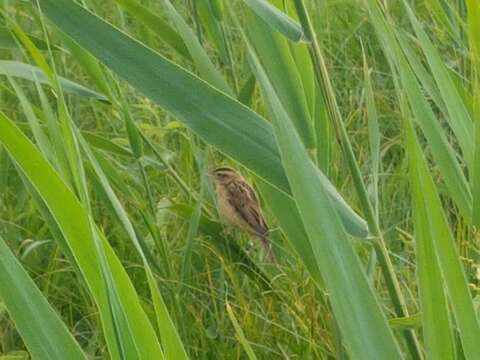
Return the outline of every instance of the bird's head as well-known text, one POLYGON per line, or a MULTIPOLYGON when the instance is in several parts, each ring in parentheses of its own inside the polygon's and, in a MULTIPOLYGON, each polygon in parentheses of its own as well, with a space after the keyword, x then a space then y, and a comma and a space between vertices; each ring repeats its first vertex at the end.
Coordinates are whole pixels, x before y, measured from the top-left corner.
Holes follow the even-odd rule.
POLYGON ((216 184, 227 184, 234 180, 239 178, 240 176, 236 171, 230 168, 226 167, 221 167, 210 171, 209 174, 212 177, 216 184))

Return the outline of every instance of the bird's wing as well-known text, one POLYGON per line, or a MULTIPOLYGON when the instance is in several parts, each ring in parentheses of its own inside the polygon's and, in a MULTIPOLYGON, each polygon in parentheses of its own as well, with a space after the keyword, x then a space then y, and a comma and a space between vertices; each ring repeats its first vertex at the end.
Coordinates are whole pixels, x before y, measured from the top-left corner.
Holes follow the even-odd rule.
POLYGON ((236 210, 238 214, 254 232, 261 236, 266 236, 268 233, 268 228, 261 212, 258 200, 254 190, 245 182, 235 182, 228 186, 229 195, 228 200, 231 205, 236 210))

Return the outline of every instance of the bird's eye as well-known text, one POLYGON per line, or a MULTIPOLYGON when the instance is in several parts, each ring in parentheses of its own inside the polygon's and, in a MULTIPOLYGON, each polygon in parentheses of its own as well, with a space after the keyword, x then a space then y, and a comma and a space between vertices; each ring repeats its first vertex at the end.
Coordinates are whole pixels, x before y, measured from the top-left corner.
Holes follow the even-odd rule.
POLYGON ((217 173, 216 175, 218 179, 225 179, 227 178, 227 174, 223 173, 217 173))

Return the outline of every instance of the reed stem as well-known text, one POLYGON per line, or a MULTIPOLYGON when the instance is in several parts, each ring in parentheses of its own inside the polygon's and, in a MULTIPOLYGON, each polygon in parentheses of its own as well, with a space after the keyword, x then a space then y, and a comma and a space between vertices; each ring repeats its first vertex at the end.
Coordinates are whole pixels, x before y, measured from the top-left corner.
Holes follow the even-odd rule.
MULTIPOLYGON (((369 200, 365 185, 357 162, 335 98, 333 87, 330 80, 324 58, 314 32, 313 27, 303 0, 295 0, 294 2, 306 40, 318 84, 322 90, 325 97, 328 112, 344 155, 347 161, 360 202, 371 234, 375 239, 374 246, 379 262, 380 266, 395 312, 398 317, 408 317, 409 315, 405 300, 402 293, 399 282, 395 274, 393 265, 389 256, 385 242, 372 206, 369 200)), ((403 333, 412 359, 422 359, 422 354, 419 342, 413 330, 405 330, 403 333)))

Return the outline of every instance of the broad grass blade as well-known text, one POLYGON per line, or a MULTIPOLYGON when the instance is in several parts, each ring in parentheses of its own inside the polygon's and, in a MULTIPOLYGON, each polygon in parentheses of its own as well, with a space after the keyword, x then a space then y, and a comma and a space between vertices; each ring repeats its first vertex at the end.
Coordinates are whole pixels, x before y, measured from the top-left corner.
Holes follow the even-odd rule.
POLYGON ((419 173, 419 167, 422 166, 421 151, 413 129, 410 120, 406 120, 406 130, 411 182, 413 189, 415 220, 415 238, 417 265, 417 278, 421 303, 422 315, 422 325, 427 358, 436 359, 454 359, 454 346, 452 326, 444 285, 434 247, 434 232, 431 227, 436 225, 429 222, 429 214, 432 204, 428 204, 423 194, 425 185, 419 173))
POLYGON ((0 237, 0 295, 10 315, 15 322, 16 328, 22 337, 32 357, 39 359, 55 359, 62 360, 66 358, 74 360, 87 358, 56 312, 50 305, 19 262, 2 239, 0 237))
POLYGON ((432 177, 429 172, 426 160, 410 125, 407 132, 408 138, 409 153, 416 204, 418 206, 416 224, 421 232, 419 239, 421 247, 419 256, 420 276, 420 282, 423 304, 426 305, 424 301, 434 301, 428 303, 424 320, 428 322, 424 324, 430 351, 434 352, 447 351, 442 357, 449 356, 451 336, 448 330, 448 315, 442 303, 441 291, 436 276, 435 262, 437 261, 457 325, 465 356, 468 359, 476 359, 480 353, 480 328, 457 248, 432 177), (437 343, 438 337, 442 337, 446 343, 441 344, 437 343), (436 326, 440 326, 439 333, 435 332, 436 326), (431 250, 436 255, 436 259, 432 257, 431 250), (423 265, 430 265, 424 269, 423 265), (442 350, 438 349, 440 345, 442 350))
POLYGON ((299 24, 266 0, 244 0, 245 4, 261 18, 272 28, 280 33, 287 38, 295 42, 297 42, 301 40, 303 36, 303 31, 299 24))
POLYGON ((463 216, 467 219, 471 219, 472 199, 472 195, 465 176, 457 159, 457 155, 448 140, 444 130, 435 115, 430 105, 425 97, 419 84, 405 56, 401 50, 398 43, 392 26, 388 23, 378 5, 376 0, 366 0, 370 15, 370 19, 383 46, 386 55, 395 66, 398 72, 401 84, 410 104, 411 109, 415 119, 419 123, 424 134, 431 147, 433 156, 439 168, 451 196, 455 201, 459 208, 463 216))
POLYGON ((467 0, 468 17, 468 33, 472 66, 473 87, 473 105, 475 134, 474 155, 474 159, 472 173, 472 191, 473 195, 472 218, 472 222, 476 227, 480 226, 480 139, 480 54, 480 4, 474 0, 467 0))
MULTIPOLYGON (((111 26, 81 7, 68 0, 39 0, 42 10, 58 27, 113 70, 119 74, 166 110, 183 121, 207 142, 238 161, 282 191, 289 193, 289 185, 283 169, 271 127, 262 117, 209 85, 192 74, 177 66, 111 26)), ((324 176, 323 181, 349 232, 356 236, 363 237, 368 234, 366 223, 348 206, 328 180, 324 176)))
POLYGON ((218 51, 221 61, 225 64, 232 66, 231 55, 231 50, 228 45, 227 38, 223 21, 220 21, 216 15, 216 11, 214 2, 219 0, 197 0, 195 4, 198 16, 197 31, 199 40, 202 39, 200 28, 201 23, 205 27, 206 37, 208 39, 214 44, 218 51))
POLYGON ((30 102, 21 88, 13 79, 14 78, 9 77, 9 80, 16 93, 20 103, 22 109, 33 133, 35 140, 43 154, 47 155, 47 158, 51 160, 54 156, 52 146, 39 121, 37 117, 34 112, 33 108, 30 102))
POLYGON ((101 91, 109 97, 110 101, 112 101, 114 97, 105 72, 99 63, 98 60, 82 48, 68 37, 60 33, 62 42, 70 52, 75 60, 79 63, 101 91))
POLYGON ((223 0, 210 0, 211 5, 213 12, 214 15, 218 21, 222 21, 224 17, 224 12, 225 12, 224 8, 224 4, 223 0))
POLYGON ((156 35, 168 45, 177 51, 177 53, 189 59, 190 57, 189 52, 182 39, 174 29, 158 15, 156 15, 138 2, 134 0, 115 0, 118 4, 152 31, 156 35))
MULTIPOLYGON (((0 27, 0 48, 5 49, 19 49, 19 44, 15 38, 12 34, 10 29, 4 27, 0 27)), ((30 40, 35 44, 37 48, 44 50, 48 49, 46 42, 41 39, 31 35, 27 34, 30 40)))
POLYGON ((319 286, 323 286, 323 282, 319 268, 310 242, 294 200, 290 197, 276 190, 269 184, 261 179, 258 179, 257 183, 260 193, 277 220, 287 239, 303 261, 312 278, 319 286))
POLYGON ((411 67, 417 77, 425 90, 435 103, 435 104, 447 117, 447 112, 446 107, 438 89, 433 78, 426 68, 422 63, 419 57, 412 47, 411 38, 402 32, 398 32, 396 35, 401 47, 409 61, 411 67))
POLYGON ((286 39, 275 32, 271 31, 267 25, 260 18, 250 11, 247 13, 247 20, 245 26, 246 33, 250 42, 254 47, 259 56, 273 86, 295 126, 306 147, 310 149, 315 149, 315 134, 309 106, 305 93, 302 80, 288 43, 286 39))
MULTIPOLYGON (((15 61, 5 60, 0 60, 0 74, 25 79, 34 82, 38 81, 39 83, 50 84, 50 82, 48 78, 41 69, 35 66, 15 61)), ((65 92, 81 96, 94 98, 102 101, 109 102, 109 100, 106 96, 72 81, 62 77, 58 77, 59 82, 65 92)))
POLYGON ((375 213, 376 221, 379 222, 379 189, 378 191, 379 183, 380 155, 380 141, 381 135, 379 127, 377 110, 374 98, 374 93, 371 81, 370 71, 364 55, 364 75, 365 87, 366 111, 368 127, 370 151, 370 157, 372 172, 372 178, 371 182, 372 190, 371 202, 375 213))
POLYGON ((111 186, 103 170, 84 139, 80 137, 80 142, 84 152, 85 152, 98 179, 101 187, 112 207, 114 214, 120 222, 124 230, 127 234, 141 258, 144 266, 157 317, 157 321, 160 332, 165 355, 168 358, 174 357, 177 359, 188 359, 188 357, 164 302, 161 295, 150 264, 143 250, 133 226, 126 212, 111 186))
POLYGON ((105 151, 109 153, 127 157, 133 158, 133 153, 128 149, 108 139, 91 132, 85 132, 82 132, 82 135, 88 143, 98 149, 105 151))
POLYGON ((445 2, 441 0, 425 0, 426 5, 429 9, 429 10, 437 20, 440 24, 441 23, 444 27, 452 36, 458 40, 458 31, 455 27, 448 15, 444 7, 445 2))
POLYGON ((238 99, 239 101, 248 107, 250 107, 255 90, 256 80, 253 74, 248 77, 248 78, 243 85, 239 92, 238 99))
POLYGON ((421 46, 431 70, 447 110, 447 120, 458 140, 467 164, 471 167, 473 158, 474 140, 474 126, 467 107, 459 93, 444 63, 435 47, 432 43, 408 4, 404 1, 410 21, 416 33, 420 46, 421 46))
POLYGON ((215 67, 209 58, 207 53, 198 40, 195 34, 188 25, 169 0, 163 0, 167 9, 168 14, 175 25, 186 46, 188 49, 197 69, 199 72, 202 78, 218 89, 221 90, 227 94, 233 96, 233 92, 220 72, 215 67))
POLYGON ((98 306, 112 358, 122 354, 135 354, 141 357, 148 358, 147 354, 163 355, 155 333, 141 306, 137 295, 124 269, 108 243, 92 223, 88 213, 66 184, 32 144, 8 118, 0 113, 0 141, 21 169, 28 180, 35 188, 51 212, 63 234, 82 274, 98 306), (105 253, 105 261, 97 255, 105 253), (109 277, 104 278, 101 274, 109 277))
POLYGON ((257 78, 262 87, 263 93, 273 120, 276 137, 297 208, 310 241, 316 261, 323 277, 326 289, 329 293, 333 311, 348 350, 353 359, 401 359, 400 351, 367 279, 358 257, 351 245, 338 216, 326 194, 324 187, 317 174, 317 170, 310 158, 272 86, 253 50, 249 48, 250 59, 257 78))

